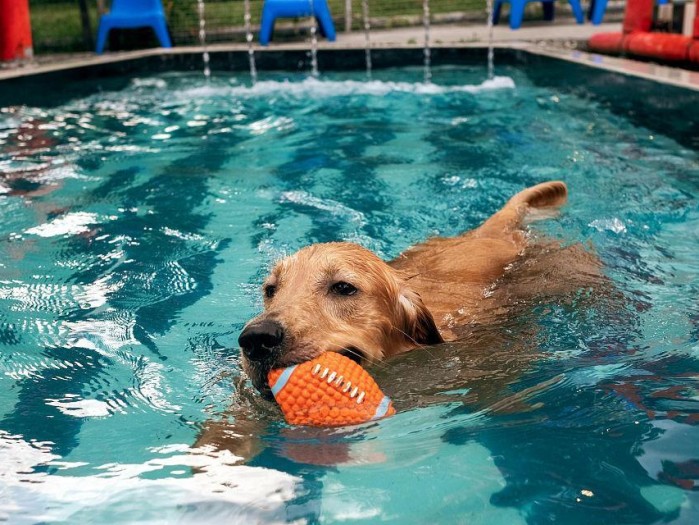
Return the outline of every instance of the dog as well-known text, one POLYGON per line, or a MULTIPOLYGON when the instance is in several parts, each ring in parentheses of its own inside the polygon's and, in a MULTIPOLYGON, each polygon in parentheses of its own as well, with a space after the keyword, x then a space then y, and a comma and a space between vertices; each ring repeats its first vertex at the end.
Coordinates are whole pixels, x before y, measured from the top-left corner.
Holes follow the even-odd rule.
MULTIPOLYGON (((312 359, 327 351, 340 352, 360 363, 375 363, 420 347, 459 339, 464 336, 464 327, 485 324, 496 320, 498 308, 493 308, 493 290, 528 248, 528 237, 524 224, 533 215, 547 216, 566 202, 568 191, 564 182, 550 181, 525 189, 510 199, 505 206, 476 229, 455 237, 430 239, 409 249, 390 262, 385 262, 369 250, 352 243, 336 242, 311 245, 278 262, 263 285, 264 312, 247 323, 239 337, 243 367, 255 387, 268 399, 272 396, 266 380, 270 368, 285 367, 312 359)), ((508 306, 500 300, 500 309, 508 306)))
MULTIPOLYGON (((473 341, 473 351, 484 355, 501 342, 476 338, 479 327, 488 327, 514 315, 514 309, 520 308, 534 297, 561 296, 600 280, 601 266, 595 255, 578 244, 565 247, 553 241, 532 242, 526 226, 529 221, 552 216, 567 200, 567 187, 562 181, 549 181, 528 188, 516 194, 497 212, 476 229, 454 237, 430 239, 409 249, 390 262, 385 262, 372 252, 356 244, 335 242, 311 245, 278 262, 262 285, 264 311, 246 324, 238 339, 242 354, 242 368, 262 398, 273 399, 266 379, 270 369, 289 366, 312 359, 327 351, 339 352, 364 365, 376 364, 419 348, 454 341, 473 341)), ((235 422, 232 430, 225 422, 207 426, 198 443, 228 448, 243 456, 249 453, 259 427, 260 411, 255 415, 255 402, 240 396, 233 410, 235 422)), ((390 377, 389 366, 380 369, 383 388, 390 377)), ((447 352, 469 352, 468 348, 445 345, 447 352)))

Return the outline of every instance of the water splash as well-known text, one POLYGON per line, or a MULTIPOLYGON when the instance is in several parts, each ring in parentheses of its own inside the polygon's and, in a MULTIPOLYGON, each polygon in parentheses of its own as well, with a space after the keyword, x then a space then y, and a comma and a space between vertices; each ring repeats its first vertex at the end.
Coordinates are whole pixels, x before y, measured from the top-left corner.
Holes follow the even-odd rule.
POLYGON ((425 34, 424 53, 424 81, 426 84, 431 82, 431 61, 430 38, 430 11, 429 0, 423 0, 423 22, 425 34))
POLYGON ((211 74, 209 65, 210 59, 206 43, 206 32, 205 9, 205 4, 204 0, 197 0, 197 4, 199 21, 199 38, 200 44, 203 48, 203 52, 202 56, 204 65, 204 75, 208 80, 211 74))
POLYGON ((367 77, 368 81, 372 79, 372 59, 371 54, 370 31, 369 6, 368 0, 362 0, 362 7, 363 21, 365 36, 365 54, 367 77))
POLYGON ((311 11, 311 17, 312 17, 310 33, 311 33, 311 73, 313 77, 319 76, 317 57, 317 49, 318 45, 317 34, 317 23, 314 10, 314 0, 309 0, 311 11))
POLYGON ((248 49, 248 53, 250 70, 251 80, 254 85, 257 81, 257 74, 255 58, 253 46, 253 34, 251 28, 251 21, 250 0, 244 0, 244 22, 246 34, 246 38, 248 49))
POLYGON ((493 0, 486 0, 487 18, 488 40, 487 69, 487 80, 494 80, 494 58, 493 35, 494 24, 493 23, 493 0))
MULTIPOLYGON (((263 97, 273 95, 280 95, 291 98, 321 98, 359 95, 382 96, 392 93, 405 93, 419 95, 433 95, 437 96, 449 93, 466 93, 477 94, 494 90, 516 88, 513 79, 506 77, 496 77, 478 84, 470 84, 443 86, 434 83, 388 82, 375 80, 369 81, 358 81, 348 80, 342 81, 322 80, 311 77, 300 82, 282 81, 260 81, 254 87, 240 86, 226 86, 220 96, 253 97, 263 97)), ((208 96, 212 95, 211 91, 208 96)))

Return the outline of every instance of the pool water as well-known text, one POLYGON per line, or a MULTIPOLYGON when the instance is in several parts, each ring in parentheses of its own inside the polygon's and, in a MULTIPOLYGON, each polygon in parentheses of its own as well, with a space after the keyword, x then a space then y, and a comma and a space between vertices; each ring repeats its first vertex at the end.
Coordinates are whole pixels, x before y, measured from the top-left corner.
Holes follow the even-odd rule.
POLYGON ((503 66, 494 81, 484 83, 484 68, 443 67, 433 70, 433 85, 423 85, 421 68, 376 71, 370 83, 360 74, 296 75, 265 73, 253 88, 243 75, 218 73, 208 83, 197 73, 134 77, 128 87, 46 107, 0 107, 0 516, 11 523, 223 523, 577 523, 699 523, 699 157, 676 139, 635 125, 633 119, 582 94, 559 92, 534 84, 523 70, 503 66), (273 261, 310 243, 342 239, 360 243, 388 259, 431 235, 452 235, 475 227, 523 187, 550 179, 566 180, 572 196, 559 218, 531 225, 533 236, 548 235, 567 245, 580 242, 600 257, 614 290, 597 298, 543 299, 497 329, 507 345, 453 345, 402 358, 373 370, 402 410, 390 419, 349 429, 308 431, 287 427, 272 407, 239 389, 240 362, 236 339, 244 323, 261 309, 260 284, 273 261), (206 421, 221 421, 230 403, 248 403, 260 413, 259 454, 243 463, 231 452, 193 446, 206 421), (526 359, 512 350, 524 342, 529 350, 526 359))

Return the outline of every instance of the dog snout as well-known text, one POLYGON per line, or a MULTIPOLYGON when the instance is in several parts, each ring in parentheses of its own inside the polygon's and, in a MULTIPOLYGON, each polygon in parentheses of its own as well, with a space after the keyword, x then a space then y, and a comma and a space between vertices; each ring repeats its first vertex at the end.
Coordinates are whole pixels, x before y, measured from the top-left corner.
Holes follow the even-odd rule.
POLYGON ((273 351, 281 345, 284 339, 284 329, 280 323, 272 320, 264 320, 247 326, 239 336, 238 342, 245 356, 252 361, 261 361, 271 357, 273 351))

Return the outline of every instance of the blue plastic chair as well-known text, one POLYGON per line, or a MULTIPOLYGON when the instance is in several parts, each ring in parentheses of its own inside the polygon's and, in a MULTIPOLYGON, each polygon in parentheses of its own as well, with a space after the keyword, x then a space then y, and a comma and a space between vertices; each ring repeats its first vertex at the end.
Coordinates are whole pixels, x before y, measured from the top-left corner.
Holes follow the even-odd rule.
MULTIPOLYGON (((588 17, 591 21, 593 25, 598 25, 602 22, 607 6, 608 0, 592 0, 588 13, 588 17)), ((668 2, 670 0, 661 0, 657 3, 660 4, 668 2)))
POLYGON ((292 18, 310 16, 314 16, 317 20, 320 31, 330 41, 335 41, 336 37, 335 29, 331 14, 326 0, 265 0, 263 6, 260 31, 259 36, 260 44, 266 46, 271 40, 275 22, 277 18, 292 18))
MULTIPOLYGON (((524 15, 524 9, 526 4, 533 1, 541 2, 544 10, 544 19, 550 21, 554 19, 554 0, 496 0, 493 13, 493 23, 498 24, 502 5, 502 3, 511 3, 510 14, 510 28, 515 30, 520 28, 524 15)), ((584 14, 579 0, 568 0, 571 6, 572 10, 578 24, 583 24, 584 20, 584 14)))
POLYGON ((125 29, 147 27, 152 27, 162 47, 169 48, 173 46, 168 31, 164 11, 160 0, 112 0, 110 13, 101 16, 99 24, 96 49, 97 54, 103 53, 109 31, 114 28, 125 29))

